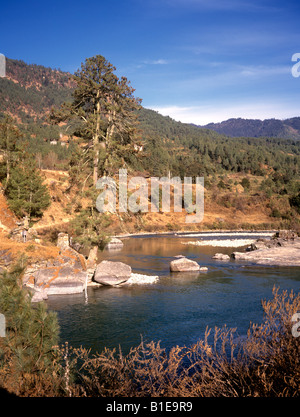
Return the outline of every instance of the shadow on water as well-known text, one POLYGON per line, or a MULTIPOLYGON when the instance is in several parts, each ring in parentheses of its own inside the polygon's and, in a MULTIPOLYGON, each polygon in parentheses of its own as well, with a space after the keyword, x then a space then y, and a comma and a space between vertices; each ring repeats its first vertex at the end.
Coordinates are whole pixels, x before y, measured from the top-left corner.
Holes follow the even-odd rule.
POLYGON ((67 341, 74 347, 85 346, 95 352, 103 350, 104 347, 113 348, 121 346, 123 352, 127 353, 132 346, 136 346, 142 341, 161 341, 162 347, 168 348, 175 345, 188 346, 203 338, 206 328, 222 327, 225 323, 229 327, 237 328, 239 335, 246 334, 250 322, 260 322, 262 318, 261 300, 271 298, 274 285, 283 289, 299 290, 300 268, 282 268, 255 266, 240 262, 228 261, 217 261, 211 258, 217 252, 229 254, 238 249, 232 248, 184 245, 180 242, 188 239, 176 236, 144 237, 125 238, 122 251, 104 251, 100 253, 98 261, 105 259, 124 262, 132 267, 133 272, 142 274, 159 276, 159 280, 153 284, 123 286, 119 288, 104 287, 88 288, 87 301, 84 294, 64 296, 49 296, 47 303, 50 309, 57 311, 61 330, 61 342, 67 341), (170 261, 180 254, 196 261, 202 266, 208 266, 208 272, 190 273, 170 273, 169 268, 170 261))

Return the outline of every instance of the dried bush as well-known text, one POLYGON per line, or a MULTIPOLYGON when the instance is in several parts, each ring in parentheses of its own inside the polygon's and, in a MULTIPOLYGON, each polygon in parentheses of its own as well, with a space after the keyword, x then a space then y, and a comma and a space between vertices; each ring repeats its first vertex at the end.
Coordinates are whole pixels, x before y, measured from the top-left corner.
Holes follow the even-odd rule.
POLYGON ((300 395, 300 339, 300 324, 291 321, 294 314, 300 312, 300 294, 284 291, 279 294, 279 289, 274 287, 271 301, 262 301, 264 318, 261 324, 250 323, 248 332, 244 339, 236 338, 236 330, 225 327, 206 330, 204 338, 190 347, 174 347, 168 351, 160 346, 160 342, 141 343, 124 356, 121 349, 106 349, 99 354, 91 355, 91 351, 83 348, 73 348, 66 344, 50 348, 52 352, 46 366, 45 357, 40 365, 41 355, 27 359, 26 366, 21 366, 19 351, 3 344, 0 359, 0 385, 11 392, 24 396, 50 396, 129 397, 259 397, 291 397, 300 395))
POLYGON ((69 396, 112 396, 127 397, 133 396, 162 397, 183 397, 200 396, 207 397, 230 396, 264 396, 300 396, 300 347, 299 338, 293 336, 291 330, 293 324, 291 320, 293 314, 300 311, 300 295, 283 291, 280 295, 278 289, 274 288, 272 301, 262 301, 264 320, 261 325, 251 324, 246 338, 241 343, 235 336, 236 329, 214 328, 213 341, 209 343, 212 331, 207 328, 204 339, 189 347, 174 347, 168 352, 160 346, 160 343, 151 342, 146 344, 142 341, 138 347, 131 349, 128 355, 124 356, 121 351, 106 349, 100 354, 90 356, 90 351, 82 348, 76 349, 63 349, 62 354, 65 360, 63 367, 68 370, 66 388, 69 396))

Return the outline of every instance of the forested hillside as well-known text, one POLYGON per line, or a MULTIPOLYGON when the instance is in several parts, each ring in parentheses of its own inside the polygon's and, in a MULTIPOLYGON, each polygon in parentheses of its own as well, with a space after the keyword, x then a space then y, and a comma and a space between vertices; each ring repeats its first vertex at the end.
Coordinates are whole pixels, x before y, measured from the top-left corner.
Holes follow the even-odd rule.
MULTIPOLYGON (((300 142, 278 138, 261 137, 257 138, 238 137, 233 139, 219 134, 211 130, 177 122, 154 111, 141 107, 138 113, 140 124, 140 137, 144 144, 143 151, 144 157, 132 158, 132 166, 138 170, 145 170, 154 175, 167 175, 170 171, 172 175, 189 176, 205 175, 223 172, 242 172, 260 175, 276 172, 295 177, 299 173, 300 151, 300 142)), ((55 168, 63 168, 71 153, 70 148, 59 145, 50 145, 51 141, 59 141, 62 136, 66 137, 69 133, 63 124, 59 125, 50 124, 48 116, 52 107, 58 107, 64 102, 70 100, 75 83, 70 74, 37 65, 28 65, 21 61, 7 59, 7 78, 0 79, 0 113, 9 113, 15 118, 24 135, 23 140, 28 140, 29 148, 36 153, 41 152, 42 167, 55 168)), ((70 143, 72 145, 72 138, 68 138, 70 143)))
MULTIPOLYGON (((117 173, 118 158, 122 159, 133 176, 136 173, 148 176, 204 176, 206 192, 206 213, 210 213, 210 224, 219 218, 239 224, 249 222, 252 214, 252 223, 272 221, 283 222, 288 226, 289 222, 295 222, 299 211, 299 191, 300 141, 291 139, 268 137, 231 137, 220 134, 210 129, 177 122, 139 104, 135 111, 138 121, 136 139, 139 144, 139 152, 128 152, 127 147, 115 147, 112 141, 111 154, 105 152, 110 159, 111 174, 117 173)), ((70 103, 74 98, 73 93, 77 84, 71 74, 37 65, 29 65, 21 61, 7 59, 7 78, 0 78, 0 115, 10 114, 21 134, 16 140, 34 157, 37 168, 68 171, 71 183, 85 184, 84 173, 89 177, 89 165, 92 161, 84 161, 79 143, 83 141, 90 150, 92 137, 80 130, 74 121, 70 122, 64 121, 54 123, 50 116, 52 109, 59 110, 62 103, 70 103)), ((172 229, 177 227, 172 218, 168 227, 172 229)), ((297 120, 294 120, 293 128, 297 128, 297 120)), ((77 202, 72 205, 77 208, 81 203, 77 202)), ((101 149, 99 156, 104 153, 101 149)))
POLYGON ((148 142, 146 149, 150 150, 150 158, 145 163, 148 170, 152 166, 161 171, 171 170, 173 174, 184 176, 195 176, 226 172, 239 172, 250 173, 254 175, 263 175, 276 172, 293 177, 299 176, 300 148, 300 142, 276 138, 231 138, 218 134, 211 130, 177 122, 168 117, 164 117, 151 110, 141 109, 140 119, 142 130, 147 137, 151 138, 148 142))
POLYGON ((232 118, 220 123, 211 123, 205 126, 204 127, 225 135, 233 137, 238 137, 242 136, 247 137, 269 137, 289 139, 296 140, 300 140, 300 117, 294 117, 286 120, 270 119, 261 120, 255 119, 232 118))
POLYGON ((65 100, 71 97, 71 92, 75 85, 71 78, 71 74, 38 65, 27 65, 24 61, 6 59, 6 77, 1 79, 0 102, 0 106, 1 112, 5 111, 19 117, 22 122, 30 122, 31 118, 45 120, 50 110, 51 106, 58 106, 65 100))

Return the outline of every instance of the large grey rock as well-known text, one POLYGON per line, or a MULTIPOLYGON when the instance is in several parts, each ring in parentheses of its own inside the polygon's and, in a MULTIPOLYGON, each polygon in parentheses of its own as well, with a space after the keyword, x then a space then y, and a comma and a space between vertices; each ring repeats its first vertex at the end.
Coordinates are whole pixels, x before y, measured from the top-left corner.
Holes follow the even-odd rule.
POLYGON ((46 288, 41 290, 36 290, 32 296, 31 301, 32 302, 40 302, 47 299, 48 297, 46 288))
POLYGON ((200 267, 198 263, 189 259, 188 259, 185 257, 180 257, 170 262, 170 270, 173 272, 180 272, 199 271, 200 269, 200 267))
POLYGON ((218 253, 217 253, 211 258, 224 261, 225 260, 230 260, 230 256, 226 254, 218 253))
POLYGON ((112 237, 110 241, 106 246, 107 249, 120 249, 122 248, 124 244, 123 243, 120 239, 112 237))
POLYGON ((84 257, 71 248, 69 247, 61 251, 60 255, 53 259, 43 260, 31 265, 26 268, 23 278, 23 285, 24 285, 36 291, 32 298, 32 302, 37 302, 47 298, 48 295, 59 294, 73 294, 83 292, 88 282, 88 272, 86 263, 84 257))
POLYGON ((95 281, 103 285, 112 285, 110 286, 118 285, 125 282, 130 278, 132 270, 130 266, 125 264, 121 262, 116 262, 103 260, 100 264, 97 265, 94 276, 94 281, 95 281))
POLYGON ((45 268, 37 270, 35 273, 32 273, 33 279, 34 277, 34 282, 33 282, 35 286, 40 287, 46 284, 51 280, 53 280, 54 276, 59 274, 58 273, 56 266, 55 269, 50 267, 49 268, 45 268))
POLYGON ((56 295, 69 294, 73 294, 82 293, 84 289, 84 284, 82 281, 74 279, 67 279, 69 280, 61 279, 57 278, 53 284, 49 287, 47 291, 47 295, 56 295))

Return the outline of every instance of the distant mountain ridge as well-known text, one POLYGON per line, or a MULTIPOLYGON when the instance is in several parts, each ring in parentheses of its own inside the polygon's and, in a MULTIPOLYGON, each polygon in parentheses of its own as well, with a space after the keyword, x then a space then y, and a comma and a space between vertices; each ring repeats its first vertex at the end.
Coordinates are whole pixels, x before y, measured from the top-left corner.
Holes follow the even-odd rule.
POLYGON ((209 129, 221 134, 223 134, 232 137, 267 137, 287 139, 300 140, 300 117, 294 117, 285 120, 273 119, 266 119, 264 120, 254 119, 232 118, 220 123, 210 123, 204 126, 198 126, 200 127, 209 129))
MULTIPOLYGON (((262 176, 280 173, 283 182, 290 181, 286 178, 298 178, 300 163, 300 117, 283 122, 273 119, 269 121, 234 119, 227 122, 233 130, 222 134, 212 129, 213 124, 203 127, 176 121, 169 117, 141 106, 136 113, 139 122, 137 132, 138 138, 143 144, 143 153, 139 155, 128 155, 128 161, 133 171, 160 177, 171 174, 180 178, 226 174, 231 172, 262 176), (255 133, 252 126, 256 127, 255 133)), ((11 115, 22 134, 21 142, 26 144, 26 150, 35 156, 40 167, 44 169, 53 169, 68 170, 72 154, 77 142, 77 137, 68 123, 50 124, 49 115, 52 107, 57 108, 64 102, 72 100, 72 93, 76 85, 71 74, 34 64, 28 64, 19 60, 7 59, 6 77, 0 78, 0 120, 5 113, 11 115)))
MULTIPOLYGON (((6 58, 6 70, 7 74, 5 78, 0 78, 0 114, 4 112, 8 113, 15 117, 20 121, 24 123, 34 120, 39 123, 44 123, 49 113, 52 106, 59 107, 62 102, 70 100, 75 84, 70 73, 64 72, 59 69, 55 69, 47 68, 41 65, 31 64, 27 64, 21 60, 10 59, 6 58)), ((153 119, 153 113, 149 110, 143 108, 143 118, 148 120, 147 125, 153 130, 154 126, 157 133, 165 133, 166 125, 173 126, 166 130, 179 129, 179 130, 191 128, 193 133, 195 129, 200 128, 204 134, 203 128, 230 137, 264 137, 297 140, 300 140, 300 117, 296 117, 284 120, 272 119, 261 120, 255 119, 232 118, 220 123, 211 123, 204 126, 198 126, 178 123, 168 117, 159 117, 157 113, 155 122, 153 119), (152 121, 149 125, 149 119, 152 121)))

